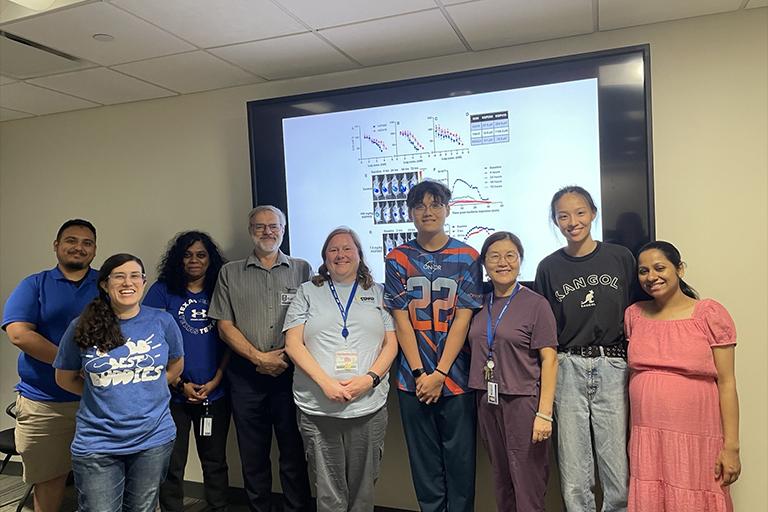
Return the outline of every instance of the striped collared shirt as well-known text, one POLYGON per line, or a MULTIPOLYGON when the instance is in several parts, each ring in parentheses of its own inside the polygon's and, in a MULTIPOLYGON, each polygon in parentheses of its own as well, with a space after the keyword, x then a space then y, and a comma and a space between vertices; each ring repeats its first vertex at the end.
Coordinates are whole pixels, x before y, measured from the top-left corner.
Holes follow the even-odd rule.
POLYGON ((280 251, 274 265, 268 269, 263 266, 258 258, 253 253, 246 259, 228 263, 222 267, 215 289, 208 314, 211 319, 232 321, 253 346, 259 351, 266 352, 284 347, 284 339, 281 331, 287 309, 299 286, 311 278, 312 272, 310 264, 305 260, 289 257, 280 251))

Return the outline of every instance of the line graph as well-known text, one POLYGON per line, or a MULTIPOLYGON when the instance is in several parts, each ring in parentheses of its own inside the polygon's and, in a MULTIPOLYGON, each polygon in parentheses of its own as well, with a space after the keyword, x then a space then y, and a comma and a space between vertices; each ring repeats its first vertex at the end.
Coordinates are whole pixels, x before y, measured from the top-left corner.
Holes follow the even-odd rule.
POLYGON ((495 232, 495 228, 484 226, 476 225, 478 226, 474 226, 466 231, 463 238, 466 242, 468 240, 472 237, 481 234, 485 233, 485 234, 489 235, 495 232))
POLYGON ((494 203, 489 198, 483 195, 478 187, 463 179, 457 177, 451 186, 451 192, 452 198, 450 202, 450 206, 468 204, 489 204, 494 203))

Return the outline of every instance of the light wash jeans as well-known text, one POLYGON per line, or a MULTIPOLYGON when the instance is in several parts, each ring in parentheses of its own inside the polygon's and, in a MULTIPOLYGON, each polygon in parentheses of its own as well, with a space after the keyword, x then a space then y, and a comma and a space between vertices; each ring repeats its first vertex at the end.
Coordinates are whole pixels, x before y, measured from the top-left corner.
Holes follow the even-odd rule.
POLYGON ((127 455, 94 454, 72 457, 73 469, 78 496, 78 512, 154 512, 158 502, 159 488, 166 475, 174 441, 163 445, 127 455))
POLYGON ((628 403, 627 384, 629 371, 625 359, 604 357, 590 358, 559 352, 555 409, 557 432, 558 462, 561 480, 561 489, 567 512, 595 512, 596 506, 594 493, 595 483, 595 462, 593 458, 593 438, 599 476, 603 490, 603 512, 622 512, 627 510, 628 478, 627 433, 628 425, 628 403))

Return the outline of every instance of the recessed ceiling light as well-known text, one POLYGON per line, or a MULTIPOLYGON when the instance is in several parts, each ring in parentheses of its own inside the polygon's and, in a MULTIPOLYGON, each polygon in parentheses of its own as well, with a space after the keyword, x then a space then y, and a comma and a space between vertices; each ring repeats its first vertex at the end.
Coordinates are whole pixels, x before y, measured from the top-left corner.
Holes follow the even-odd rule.
POLYGON ((100 42, 109 42, 114 40, 114 36, 113 36, 109 34, 101 33, 97 33, 92 36, 92 38, 100 42))
POLYGON ((46 10, 50 8, 54 2, 54 0, 11 0, 12 2, 22 6, 31 10, 40 11, 46 10))

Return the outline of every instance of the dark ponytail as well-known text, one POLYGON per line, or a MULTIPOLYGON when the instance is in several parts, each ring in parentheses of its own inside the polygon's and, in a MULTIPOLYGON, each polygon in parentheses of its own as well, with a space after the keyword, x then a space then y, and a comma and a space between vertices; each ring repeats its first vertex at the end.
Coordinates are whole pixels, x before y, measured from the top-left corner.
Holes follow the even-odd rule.
MULTIPOLYGON (((642 246, 638 252, 638 256, 646 251, 655 249, 663 253, 667 260, 669 260, 677 270, 681 270, 684 266, 679 250, 671 243, 664 241, 653 241, 642 246)), ((678 278, 681 291, 687 296, 694 299, 699 299, 699 295, 697 291, 685 282, 682 278, 678 278)))
POLYGON ((74 338, 77 345, 82 349, 94 347, 103 353, 123 345, 126 341, 121 332, 118 318, 111 306, 109 296, 106 291, 102 288, 102 284, 107 282, 113 269, 131 261, 136 261, 144 272, 144 265, 138 257, 128 254, 123 253, 110 256, 102 266, 98 274, 97 285, 99 296, 86 306, 80 317, 76 326, 74 338))

